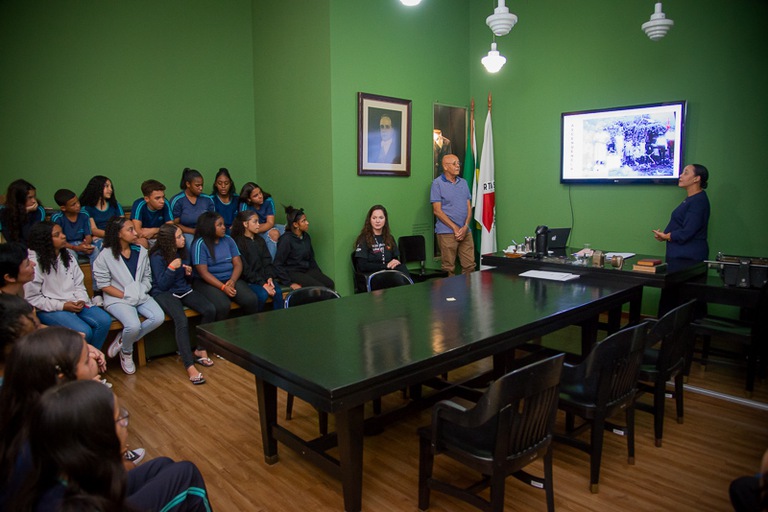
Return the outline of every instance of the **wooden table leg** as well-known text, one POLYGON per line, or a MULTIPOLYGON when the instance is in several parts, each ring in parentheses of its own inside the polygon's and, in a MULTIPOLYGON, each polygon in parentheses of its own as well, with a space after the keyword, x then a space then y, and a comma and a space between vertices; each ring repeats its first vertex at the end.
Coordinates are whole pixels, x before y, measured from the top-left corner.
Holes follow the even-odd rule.
POLYGON ((599 318, 596 316, 581 323, 581 355, 586 356, 591 350, 594 344, 596 343, 599 324, 599 318))
POLYGON ((362 504, 363 441, 364 403, 349 410, 340 411, 335 414, 338 443, 340 470, 344 500, 344 511, 349 512, 360 512, 362 504))
POLYGON ((278 449, 278 445, 277 441, 272 434, 272 426, 277 424, 277 388, 273 385, 257 377, 256 376, 257 399, 258 403, 263 447, 265 459, 266 463, 271 465, 279 461, 278 449))

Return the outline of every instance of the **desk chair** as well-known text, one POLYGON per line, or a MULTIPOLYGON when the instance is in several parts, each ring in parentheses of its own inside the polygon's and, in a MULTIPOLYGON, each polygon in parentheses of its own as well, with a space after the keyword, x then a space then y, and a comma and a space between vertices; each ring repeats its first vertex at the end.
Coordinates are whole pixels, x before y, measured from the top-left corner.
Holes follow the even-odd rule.
POLYGON ((367 283, 370 273, 366 273, 358 270, 357 265, 356 256, 355 258, 356 251, 351 252, 351 261, 353 272, 354 293, 367 293, 367 283))
POLYGON ((651 329, 647 338, 647 347, 645 351, 639 377, 639 388, 638 397, 645 392, 653 392, 653 405, 637 402, 636 409, 654 414, 654 429, 655 445, 661 448, 663 431, 665 408, 666 384, 669 380, 674 379, 674 395, 676 403, 678 423, 683 424, 683 380, 686 364, 687 354, 692 351, 692 332, 691 327, 696 301, 692 300, 666 313, 662 318, 650 321, 651 329))
POLYGON ((428 510, 431 489, 451 495, 485 511, 504 511, 505 477, 512 475, 532 486, 545 489, 548 512, 554 512, 554 498, 552 476, 552 432, 557 412, 558 390, 564 355, 558 354, 513 371, 493 382, 474 407, 468 410, 452 401, 439 402, 432 410, 432 426, 420 428, 419 499, 419 510, 428 510), (460 488, 432 477, 435 455, 445 455, 484 475, 481 481, 467 488, 460 488), (544 478, 538 478, 522 471, 530 462, 544 457, 544 478), (490 501, 480 498, 477 493, 490 486, 490 501))
MULTIPOLYGON (((310 286, 296 289, 291 291, 287 296, 284 303, 284 308, 295 307, 311 303, 340 298, 339 294, 332 289, 320 286, 310 286)), ((319 426, 320 432, 323 436, 328 433, 328 416, 326 412, 318 411, 319 417, 319 426)), ((285 419, 290 421, 292 414, 294 396, 289 393, 286 400, 286 412, 285 419)))
POLYGON ((412 277, 414 281, 421 282, 431 278, 447 277, 448 273, 442 270, 426 269, 425 265, 426 257, 426 245, 424 236, 420 235, 412 235, 410 236, 401 236, 398 240, 398 246, 400 254, 400 261, 405 264, 412 262, 419 262, 420 268, 416 271, 412 272, 412 277))
POLYGON ((645 347, 647 323, 643 323, 636 326, 626 328, 611 335, 595 345, 587 357, 577 365, 564 364, 558 408, 566 412, 565 434, 555 434, 555 440, 575 447, 590 454, 590 491, 597 494, 598 488, 604 430, 620 431, 626 435, 628 446, 628 463, 634 465, 634 409, 640 368, 645 347), (607 418, 622 410, 626 413, 626 427, 619 427, 606 422, 607 418), (591 430, 589 443, 576 439, 587 427, 591 430), (575 428, 574 416, 581 417, 585 422, 575 428))
MULTIPOLYGON (((717 337, 727 342, 746 347, 747 374, 746 379, 746 396, 751 397, 754 387, 754 382, 759 364, 763 375, 768 361, 768 282, 761 289, 757 304, 751 321, 734 320, 715 316, 705 316, 694 321, 692 325, 695 335, 704 337, 702 352, 702 365, 706 366, 710 352, 710 337, 717 337)), ((735 353, 722 351, 721 354, 729 356, 735 355, 735 353)), ((740 358, 745 357, 739 353, 740 358)))
POLYGON ((386 269, 388 270, 381 270, 373 273, 368 276, 366 286, 368 292, 372 291, 414 284, 410 277, 397 270, 386 269))

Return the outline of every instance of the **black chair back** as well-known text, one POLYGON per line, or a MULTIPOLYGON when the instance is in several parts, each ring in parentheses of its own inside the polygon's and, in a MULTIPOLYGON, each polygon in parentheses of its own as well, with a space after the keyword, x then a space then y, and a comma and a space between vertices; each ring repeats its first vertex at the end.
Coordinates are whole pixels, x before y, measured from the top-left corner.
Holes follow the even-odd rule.
POLYGON ((340 295, 335 291, 329 288, 320 286, 309 286, 292 290, 286 297, 284 305, 285 308, 293 307, 327 300, 340 298, 340 295))
POLYGON ((691 326, 695 310, 696 300, 694 299, 669 311, 653 325, 648 335, 647 346, 652 347, 660 342, 658 357, 656 364, 657 371, 668 373, 683 368, 685 364, 685 359, 688 353, 693 347, 693 330, 691 326))
POLYGON ((367 292, 367 282, 369 273, 361 272, 357 267, 357 262, 355 257, 356 251, 351 252, 351 262, 353 270, 353 275, 354 293, 363 293, 367 292))
POLYGON ((382 270, 373 273, 369 276, 367 282, 367 290, 370 291, 378 290, 413 284, 413 282, 410 277, 397 270, 382 270))
POLYGON ((417 262, 423 263, 426 259, 426 245, 424 237, 421 235, 411 235, 409 236, 401 236, 398 240, 398 246, 400 253, 402 263, 417 262))

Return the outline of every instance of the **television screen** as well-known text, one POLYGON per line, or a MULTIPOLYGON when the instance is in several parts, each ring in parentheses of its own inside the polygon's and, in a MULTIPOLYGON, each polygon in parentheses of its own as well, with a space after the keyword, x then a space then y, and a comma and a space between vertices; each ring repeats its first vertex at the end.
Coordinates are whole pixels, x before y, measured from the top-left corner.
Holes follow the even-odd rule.
POLYGON ((561 183, 676 183, 682 170, 682 152, 686 101, 679 101, 646 105, 562 113, 561 183))

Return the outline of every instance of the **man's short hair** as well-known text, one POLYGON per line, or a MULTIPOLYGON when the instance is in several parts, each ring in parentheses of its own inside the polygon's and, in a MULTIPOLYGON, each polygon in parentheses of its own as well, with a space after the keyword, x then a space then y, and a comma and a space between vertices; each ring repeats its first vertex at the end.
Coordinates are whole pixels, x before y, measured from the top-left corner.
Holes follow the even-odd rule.
POLYGON ((69 201, 76 196, 75 192, 68 189, 60 189, 55 192, 54 199, 58 206, 64 206, 69 201))
POLYGON ((166 189, 165 185, 158 181, 153 179, 143 181, 141 188, 143 196, 148 197, 155 191, 165 191, 166 189))

